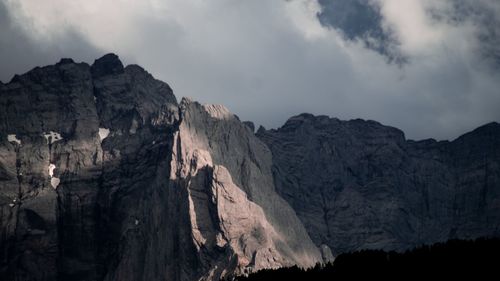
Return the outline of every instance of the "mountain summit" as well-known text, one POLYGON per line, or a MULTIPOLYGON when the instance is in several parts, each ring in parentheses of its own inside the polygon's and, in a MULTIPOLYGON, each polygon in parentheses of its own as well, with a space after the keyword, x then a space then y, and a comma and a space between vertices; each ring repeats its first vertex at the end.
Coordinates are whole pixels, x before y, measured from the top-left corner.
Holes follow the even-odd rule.
POLYGON ((242 122, 222 105, 202 105, 184 97, 179 103, 170 88, 137 65, 123 66, 117 55, 109 54, 96 60, 93 65, 63 59, 55 65, 36 68, 0 86, 0 280, 216 280, 262 269, 296 265, 306 267, 333 259, 333 254, 368 248, 403 250, 424 243, 431 243, 449 239, 499 235, 500 205, 500 126, 494 122, 465 135, 452 142, 408 141, 400 130, 364 120, 341 121, 324 116, 298 115, 276 130, 260 129, 255 135, 252 123, 242 122))
POLYGON ((116 55, 109 54, 95 61, 94 65, 78 64, 66 59, 55 65, 35 69, 2 86, 0 96, 0 132, 2 140, 0 148, 1 222, 2 237, 0 241, 2 257, 1 275, 4 280, 155 280, 217 280, 223 276, 246 273, 263 268, 297 265, 307 267, 322 261, 320 252, 291 208, 275 191, 271 170, 271 151, 233 115, 219 106, 204 105, 185 99, 178 103, 170 87, 137 66, 124 67, 116 55))

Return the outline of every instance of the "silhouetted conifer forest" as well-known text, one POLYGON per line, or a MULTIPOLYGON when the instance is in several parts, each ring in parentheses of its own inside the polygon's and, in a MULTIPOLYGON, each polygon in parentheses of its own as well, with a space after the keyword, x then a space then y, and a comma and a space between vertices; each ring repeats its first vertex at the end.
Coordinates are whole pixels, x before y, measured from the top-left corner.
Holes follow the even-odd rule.
POLYGON ((386 252, 379 250, 367 250, 339 255, 334 262, 324 265, 317 265, 313 268, 303 269, 296 267, 261 270, 246 277, 242 276, 230 279, 238 281, 267 281, 290 280, 309 280, 313 281, 332 280, 359 280, 387 279, 394 280, 412 280, 416 278, 425 278, 425 280, 459 278, 463 280, 500 280, 500 239, 496 238, 488 239, 482 238, 475 240, 451 240, 445 243, 440 243, 430 246, 423 246, 402 253, 392 252, 386 252))

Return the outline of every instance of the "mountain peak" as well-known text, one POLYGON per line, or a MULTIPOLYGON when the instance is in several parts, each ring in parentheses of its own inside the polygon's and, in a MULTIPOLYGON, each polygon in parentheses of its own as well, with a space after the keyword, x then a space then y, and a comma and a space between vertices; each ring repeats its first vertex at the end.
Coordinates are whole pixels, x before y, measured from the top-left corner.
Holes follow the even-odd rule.
POLYGON ((490 122, 478 127, 479 128, 474 129, 471 133, 477 135, 489 135, 493 136, 494 135, 499 136, 500 134, 500 124, 496 122, 490 122))
POLYGON ((57 64, 57 65, 70 64, 74 63, 74 60, 70 58, 61 58, 61 59, 57 64))
POLYGON ((95 77, 105 76, 115 74, 119 74, 124 72, 124 67, 122 63, 117 55, 113 53, 110 53, 105 55, 100 58, 95 60, 94 64, 91 66, 92 74, 95 77))
POLYGON ((495 131, 500 130, 500 123, 496 122, 489 122, 475 129, 476 130, 491 130, 495 131))

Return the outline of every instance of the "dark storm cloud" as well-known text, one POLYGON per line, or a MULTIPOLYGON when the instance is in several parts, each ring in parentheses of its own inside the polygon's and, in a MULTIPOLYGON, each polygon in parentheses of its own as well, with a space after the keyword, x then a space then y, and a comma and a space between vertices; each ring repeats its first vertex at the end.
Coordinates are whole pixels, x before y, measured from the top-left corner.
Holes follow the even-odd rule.
POLYGON ((318 3, 322 6, 322 11, 318 13, 318 17, 323 25, 327 25, 341 29, 349 39, 361 38, 367 35, 376 37, 383 36, 384 32, 385 32, 382 27, 382 17, 379 10, 376 6, 370 4, 368 0, 319 0, 318 3))
POLYGON ((379 6, 369 0, 317 0, 322 9, 318 14, 318 18, 323 26, 339 29, 348 40, 360 40, 369 48, 374 50, 387 57, 391 62, 404 63, 407 59, 397 49, 398 42, 394 36, 393 32, 387 28, 383 28, 383 18, 379 6))
MULTIPOLYGON (((371 0, 368 7, 358 0, 353 12, 348 6, 337 21, 326 16, 335 16, 335 11, 320 10, 320 4, 327 5, 325 1, 300 0, 282 1, 255 0, 249 1, 215 0, 209 1, 163 0, 135 1, 130 0, 112 1, 91 0, 81 1, 53 0, 3 0, 3 7, 0 48, 1 77, 5 82, 15 73, 23 72, 35 66, 57 62, 61 56, 90 62, 105 52, 115 52, 127 63, 137 63, 172 86, 177 97, 189 96, 202 102, 224 104, 244 120, 251 120, 269 127, 280 127, 289 116, 305 112, 329 115, 343 119, 358 118, 372 119, 403 129, 410 138, 453 138, 482 124, 500 119, 500 103, 498 71, 494 71, 489 62, 494 60, 496 32, 487 32, 492 52, 482 44, 483 27, 470 17, 455 22, 449 14, 457 14, 450 1, 412 0, 371 0), (381 42, 384 47, 390 46, 409 59, 403 66, 387 62, 387 54, 367 43, 381 42), (364 20, 351 20, 349 13, 364 20), (390 36, 391 40, 384 42, 384 36, 390 36), (481 52, 491 54, 484 57, 481 52)), ((499 6, 492 0, 477 0, 485 5, 499 6)))
POLYGON ((91 61, 102 53, 91 45, 78 33, 70 29, 66 29, 62 35, 52 41, 42 39, 34 39, 28 28, 31 23, 16 21, 11 12, 7 7, 5 2, 0 1, 0 80, 7 83, 14 75, 24 73, 33 67, 56 63, 61 57, 72 57, 78 60, 91 61))

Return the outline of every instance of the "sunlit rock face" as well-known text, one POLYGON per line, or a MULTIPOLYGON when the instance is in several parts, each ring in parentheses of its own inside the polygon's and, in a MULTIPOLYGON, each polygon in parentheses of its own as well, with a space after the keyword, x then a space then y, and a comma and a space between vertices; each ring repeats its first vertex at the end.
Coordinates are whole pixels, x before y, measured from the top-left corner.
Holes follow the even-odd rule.
POLYGON ((325 116, 302 114, 289 119, 284 126, 275 130, 260 129, 257 134, 271 149, 274 163, 273 172, 277 191, 294 208, 316 245, 327 244, 335 254, 363 249, 404 250, 422 244, 430 244, 454 238, 475 238, 483 236, 500 236, 500 127, 499 123, 490 123, 462 136, 452 142, 431 140, 415 141, 407 140, 400 130, 372 121, 357 120, 343 121, 325 116))
POLYGON ((308 267, 322 261, 319 249, 313 244, 304 228, 289 205, 275 193, 271 169, 271 153, 238 118, 222 107, 210 105, 201 105, 184 98, 180 105, 180 121, 179 130, 175 133, 173 149, 175 156, 172 160, 171 178, 188 192, 190 221, 195 246, 201 257, 202 276, 213 276, 217 278, 233 273, 242 274, 260 269, 296 265, 308 267))
POLYGON ((35 69, 0 86, 0 238, 0 280, 217 280, 221 276, 246 273, 262 268, 292 265, 309 266, 321 261, 321 254, 288 204, 275 193, 271 170, 271 152, 243 123, 222 106, 205 106, 186 100, 179 104, 168 85, 155 79, 143 69, 134 65, 124 67, 116 55, 108 54, 90 65, 65 59, 55 65, 35 69))

